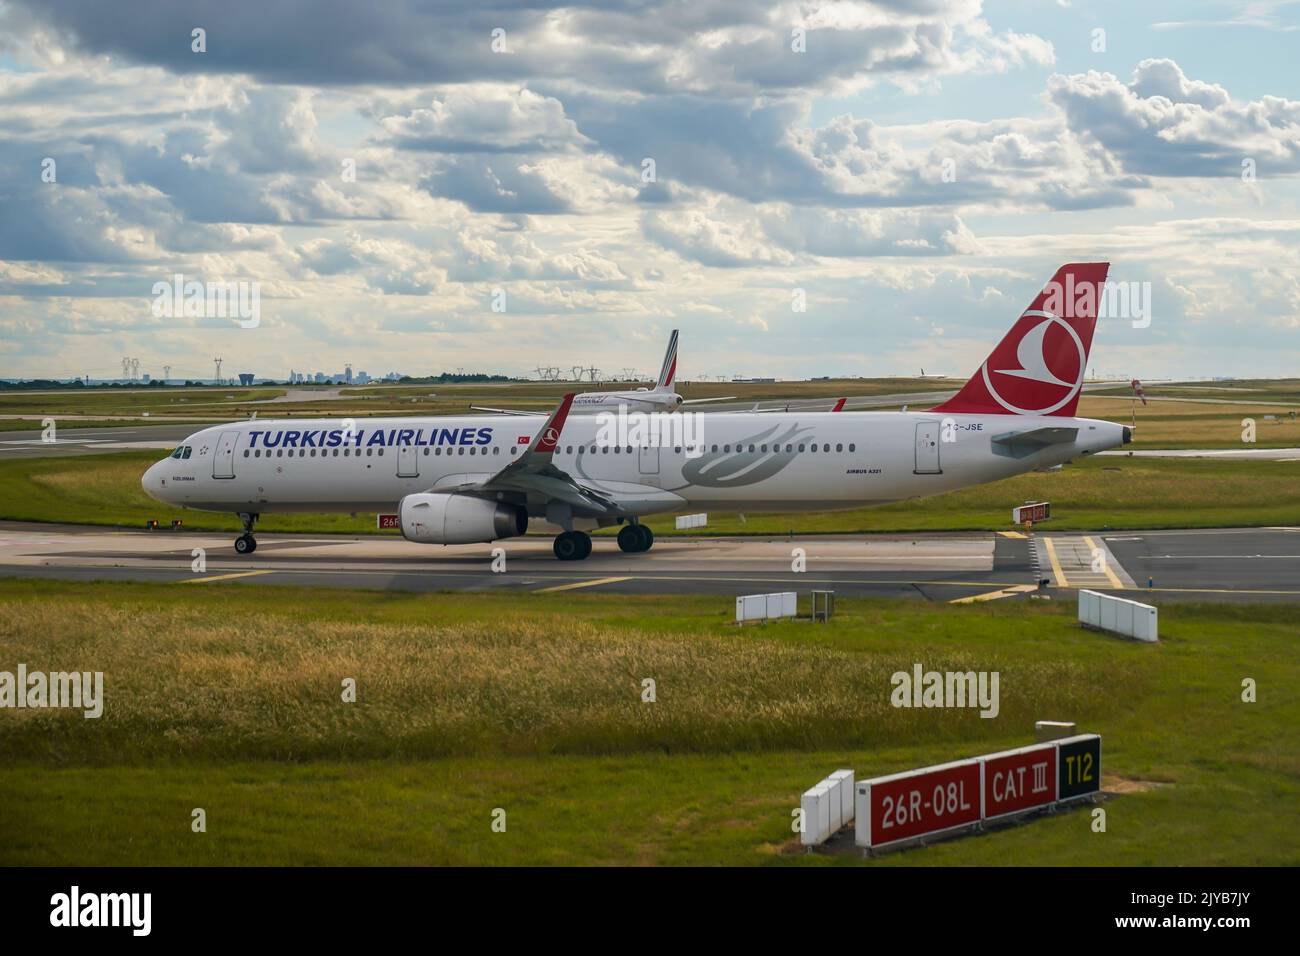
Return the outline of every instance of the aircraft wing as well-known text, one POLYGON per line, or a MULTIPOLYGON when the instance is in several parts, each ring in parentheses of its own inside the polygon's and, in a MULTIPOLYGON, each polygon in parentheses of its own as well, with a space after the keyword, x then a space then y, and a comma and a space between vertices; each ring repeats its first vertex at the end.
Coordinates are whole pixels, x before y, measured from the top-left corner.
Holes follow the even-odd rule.
POLYGON ((528 411, 475 406, 470 406, 470 410, 517 416, 534 416, 539 413, 535 411, 528 411))
POLYGON ((553 457, 575 395, 569 392, 552 413, 524 452, 486 481, 461 485, 448 490, 458 493, 487 496, 503 493, 540 496, 565 502, 578 511, 594 516, 618 512, 617 503, 606 495, 577 481, 571 475, 553 465, 553 457))
POLYGON ((722 396, 720 397, 703 398, 690 400, 683 400, 682 405, 710 403, 735 400, 738 396, 722 396))
MULTIPOLYGON (((803 399, 770 407, 760 408, 757 403, 750 411, 754 413, 766 413, 800 411, 813 411, 815 407, 823 404, 826 399, 803 399)), ((835 400, 835 405, 828 411, 833 412, 842 412, 848 398, 840 398, 835 400)))

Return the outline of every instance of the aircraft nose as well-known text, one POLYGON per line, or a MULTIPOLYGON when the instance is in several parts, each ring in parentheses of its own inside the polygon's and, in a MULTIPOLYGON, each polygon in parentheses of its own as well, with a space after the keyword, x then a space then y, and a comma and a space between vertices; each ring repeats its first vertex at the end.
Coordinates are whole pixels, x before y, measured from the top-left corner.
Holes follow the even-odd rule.
POLYGON ((155 464, 145 471, 141 480, 142 487, 145 493, 156 500, 161 500, 162 482, 159 465, 155 464))

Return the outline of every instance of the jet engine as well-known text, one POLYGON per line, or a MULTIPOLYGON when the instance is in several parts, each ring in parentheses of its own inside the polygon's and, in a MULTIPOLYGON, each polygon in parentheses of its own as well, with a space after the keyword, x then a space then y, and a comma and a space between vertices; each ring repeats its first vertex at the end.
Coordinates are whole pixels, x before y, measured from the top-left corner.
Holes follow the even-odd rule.
POLYGON ((450 544, 483 543, 524 534, 528 524, 528 513, 522 508, 468 495, 449 493, 419 493, 406 496, 399 503, 399 515, 402 534, 407 540, 420 543, 450 544))

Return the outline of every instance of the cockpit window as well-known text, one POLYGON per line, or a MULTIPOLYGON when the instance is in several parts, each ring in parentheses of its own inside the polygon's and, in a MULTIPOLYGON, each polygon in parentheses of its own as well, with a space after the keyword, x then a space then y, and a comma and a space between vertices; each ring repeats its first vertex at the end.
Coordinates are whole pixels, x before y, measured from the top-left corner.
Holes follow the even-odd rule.
POLYGON ((173 459, 179 459, 182 457, 182 453, 184 449, 182 445, 173 451, 169 457, 173 459))
POLYGON ((174 450, 169 457, 173 459, 190 459, 192 451, 192 446, 180 446, 174 450))
POLYGON ((184 446, 182 458, 185 459, 190 459, 192 451, 192 446, 184 446))

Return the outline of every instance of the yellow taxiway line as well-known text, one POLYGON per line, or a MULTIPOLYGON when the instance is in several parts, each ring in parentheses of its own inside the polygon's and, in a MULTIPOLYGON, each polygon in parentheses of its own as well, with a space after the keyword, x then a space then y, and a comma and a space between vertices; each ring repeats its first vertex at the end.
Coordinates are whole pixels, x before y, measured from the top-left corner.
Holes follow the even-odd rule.
POLYGON ((273 570, 255 570, 212 576, 200 576, 195 578, 185 579, 176 583, 205 583, 275 573, 273 570))
POLYGON ((1052 539, 1051 537, 1044 537, 1044 542, 1055 579, 1055 582, 1058 587, 1069 587, 1068 582, 1061 568, 1052 539))
POLYGON ((1036 590, 1036 585, 1021 584, 1019 585, 1012 585, 999 590, 952 600, 948 603, 958 604, 990 601, 1036 590))
POLYGON ((631 580, 629 576, 609 577, 576 582, 538 589, 533 593, 551 593, 615 583, 631 580))
MULTIPOLYGON (((1109 561, 1104 561, 1102 569, 1114 589, 1125 589, 1123 584, 1110 567, 1109 561)), ((1084 536, 1083 540, 1090 553, 1096 554, 1097 549, 1094 540, 1089 536, 1084 536)))
POLYGON ((1015 531, 999 531, 997 534, 1003 537, 1014 539, 1026 539, 1027 535, 1021 532, 1015 531))

